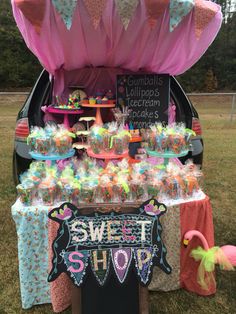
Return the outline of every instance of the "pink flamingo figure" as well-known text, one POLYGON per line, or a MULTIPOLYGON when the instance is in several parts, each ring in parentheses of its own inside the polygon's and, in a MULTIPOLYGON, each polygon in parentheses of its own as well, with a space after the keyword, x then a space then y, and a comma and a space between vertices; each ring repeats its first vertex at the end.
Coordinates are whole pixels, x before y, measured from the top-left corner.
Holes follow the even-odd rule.
POLYGON ((215 264, 219 264, 223 270, 234 270, 234 266, 236 266, 236 246, 231 245, 227 245, 220 247, 214 247, 210 248, 206 239, 202 233, 196 230, 191 230, 185 233, 183 243, 186 248, 194 236, 196 236, 201 240, 203 248, 199 247, 192 250, 190 255, 197 261, 201 261, 198 270, 198 281, 200 285, 201 285, 203 289, 207 289, 211 281, 215 282, 214 281, 214 277, 212 274, 215 268, 215 264), (205 280, 207 276, 207 283, 205 280))

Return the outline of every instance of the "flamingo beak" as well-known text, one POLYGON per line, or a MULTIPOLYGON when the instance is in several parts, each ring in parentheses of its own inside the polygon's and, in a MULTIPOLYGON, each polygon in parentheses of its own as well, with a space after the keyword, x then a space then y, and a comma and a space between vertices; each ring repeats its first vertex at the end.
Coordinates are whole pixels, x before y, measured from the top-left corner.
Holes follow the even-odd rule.
POLYGON ((183 242, 184 247, 187 248, 188 244, 189 244, 189 240, 188 239, 184 239, 183 242))

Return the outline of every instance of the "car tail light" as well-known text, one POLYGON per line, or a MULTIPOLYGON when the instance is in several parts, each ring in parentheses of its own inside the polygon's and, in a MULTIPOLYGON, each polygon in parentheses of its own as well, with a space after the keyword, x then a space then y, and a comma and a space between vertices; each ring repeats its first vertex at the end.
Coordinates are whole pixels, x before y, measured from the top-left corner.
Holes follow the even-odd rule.
POLYGON ((27 138, 29 134, 29 129, 28 118, 22 118, 17 121, 15 132, 15 139, 19 140, 20 141, 26 141, 27 138))
POLYGON ((199 119, 195 118, 193 118, 192 121, 192 129, 196 134, 197 135, 202 135, 202 131, 201 126, 199 119))

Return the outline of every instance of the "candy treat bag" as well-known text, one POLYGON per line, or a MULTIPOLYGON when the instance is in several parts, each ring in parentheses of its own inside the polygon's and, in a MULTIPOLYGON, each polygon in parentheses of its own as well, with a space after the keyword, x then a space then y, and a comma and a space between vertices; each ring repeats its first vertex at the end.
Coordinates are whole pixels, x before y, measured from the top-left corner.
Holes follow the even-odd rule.
POLYGON ((79 180, 74 179, 71 186, 71 203, 75 204, 73 205, 78 205, 79 201, 79 196, 81 188, 81 185, 79 180))
POLYGON ((118 175, 116 179, 114 181, 114 198, 116 202, 127 202, 131 201, 131 193, 130 188, 128 182, 128 176, 124 176, 118 175))
POLYGON ((115 179, 114 178, 119 172, 121 170, 119 166, 118 165, 114 165, 113 162, 108 162, 108 163, 105 168, 102 172, 101 175, 104 174, 105 174, 109 175, 110 179, 111 180, 115 179))
POLYGON ((36 127, 32 127, 30 131, 30 133, 28 137, 27 138, 27 144, 29 147, 29 151, 32 152, 36 152, 37 150, 36 141, 37 137, 40 137, 40 133, 42 133, 42 128, 36 127))
POLYGON ((39 184, 42 178, 46 176, 46 171, 45 162, 43 161, 36 161, 31 163, 28 171, 32 179, 35 183, 37 185, 39 184))
POLYGON ((71 182, 75 179, 74 175, 74 171, 71 165, 67 165, 61 173, 58 183, 59 190, 58 193, 58 199, 61 201, 68 201, 70 200, 71 190, 71 186, 70 188, 71 182))
POLYGON ((162 133, 157 135, 156 138, 156 148, 157 152, 164 153, 167 151, 168 147, 168 137, 164 131, 162 133))
POLYGON ((36 195, 36 190, 34 185, 33 184, 29 184, 25 185, 20 184, 16 187, 17 189, 17 193, 20 200, 24 205, 29 206, 33 205, 34 200, 36 195))
POLYGON ((147 189, 148 197, 150 198, 154 197, 152 198, 158 198, 158 197, 160 193, 161 185, 161 181, 157 178, 153 178, 153 180, 152 181, 148 181, 147 184, 147 189))
POLYGON ((131 136, 129 132, 128 131, 123 129, 123 127, 120 127, 118 130, 118 134, 112 137, 111 147, 113 147, 115 155, 121 155, 128 151, 129 141, 131 136))
POLYGON ((170 151, 176 154, 180 154, 186 147, 186 143, 184 138, 182 134, 170 134, 168 137, 168 145, 169 151, 170 151))
POLYGON ((137 176, 137 177, 134 176, 130 182, 129 185, 131 191, 131 195, 132 201, 143 201, 148 199, 147 188, 147 186, 145 182, 139 179, 141 178, 137 176))
POLYGON ((77 180, 75 179, 71 182, 63 185, 65 199, 62 201, 66 201, 71 203, 75 205, 78 205, 79 201, 79 197, 81 186, 80 182, 77 180))
POLYGON ((95 126, 91 128, 91 131, 88 140, 89 145, 94 154, 101 154, 103 150, 103 135, 106 131, 107 130, 99 126, 95 126))
POLYGON ((108 129, 103 135, 103 148, 104 152, 108 153, 109 152, 111 151, 110 145, 112 136, 111 133, 108 132, 108 129))
POLYGON ((110 203, 114 201, 114 197, 113 184, 114 184, 111 179, 111 178, 108 174, 104 174, 99 178, 98 187, 97 185, 96 201, 104 203, 110 203))
POLYGON ((83 180, 80 181, 81 185, 80 193, 79 198, 79 202, 82 203, 94 203, 96 190, 98 182, 91 177, 88 177, 83 180))
POLYGON ((64 181, 60 179, 58 182, 58 194, 57 198, 59 202, 64 202, 69 201, 69 198, 67 186, 69 186, 69 183, 64 181))
POLYGON ((195 164, 190 160, 188 160, 185 165, 183 169, 183 176, 185 177, 187 184, 186 182, 187 190, 187 195, 191 195, 194 191, 198 191, 198 190, 202 189, 203 185, 203 174, 201 170, 200 171, 200 166, 199 166, 195 164))
POLYGON ((45 135, 44 137, 40 137, 36 138, 36 150, 39 154, 44 155, 49 155, 51 151, 51 147, 52 139, 49 137, 45 135))
POLYGON ((57 194, 57 187, 56 183, 54 179, 48 176, 40 183, 38 191, 39 198, 44 205, 51 206, 56 202, 57 194))
POLYGON ((72 137, 76 137, 75 136, 74 134, 70 132, 62 126, 60 126, 57 133, 54 135, 53 140, 55 144, 55 153, 61 155, 63 155, 69 152, 72 148, 72 137))
POLYGON ((199 186, 197 178, 192 174, 190 174, 185 177, 186 186, 187 194, 188 198, 189 197, 193 196, 194 192, 200 191, 199 190, 199 186))
POLYGON ((151 130, 146 130, 147 132, 147 136, 148 148, 152 151, 154 151, 156 148, 156 129, 154 128, 149 129, 151 130))
POLYGON ((185 150, 192 150, 192 146, 191 141, 192 137, 196 136, 196 134, 193 130, 186 128, 185 131, 185 150))
POLYGON ((113 149, 111 144, 112 138, 116 134, 117 130, 117 123, 113 122, 110 123, 106 125, 107 129, 106 130, 103 134, 103 150, 106 152, 111 152, 112 150, 113 149))

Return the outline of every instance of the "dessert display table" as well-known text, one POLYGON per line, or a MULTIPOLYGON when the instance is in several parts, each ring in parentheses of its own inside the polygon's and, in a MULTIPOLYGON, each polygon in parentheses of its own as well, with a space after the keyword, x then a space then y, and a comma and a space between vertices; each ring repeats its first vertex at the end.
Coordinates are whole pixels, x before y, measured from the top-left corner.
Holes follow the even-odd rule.
POLYGON ((69 110, 51 107, 48 107, 47 110, 47 112, 57 114, 62 114, 64 115, 64 119, 63 123, 65 127, 69 129, 70 127, 69 121, 69 117, 68 116, 72 114, 75 115, 79 115, 83 113, 84 111, 82 109, 74 110, 69 110))
MULTIPOLYGON (((12 215, 16 224, 18 240, 19 274, 21 291, 22 307, 26 309, 38 304, 51 303, 55 312, 59 312, 65 309, 71 304, 71 282, 67 275, 63 274, 56 280, 49 284, 47 281, 48 272, 50 268, 49 263, 52 259, 53 253, 51 249, 51 244, 57 234, 58 224, 48 219, 48 212, 61 204, 56 204, 53 206, 38 205, 26 207, 18 199, 12 207, 12 215)), ((212 215, 212 210, 209 198, 203 193, 199 193, 198 200, 190 199, 187 201, 174 201, 166 203, 168 210, 165 216, 161 217, 163 229, 162 237, 168 250, 169 262, 173 270, 171 275, 167 275, 155 267, 149 290, 156 290, 169 291, 183 287, 187 290, 202 295, 210 295, 215 293, 215 287, 210 287, 209 290, 202 290, 197 282, 197 272, 198 264, 189 256, 191 249, 201 244, 198 239, 194 238, 186 249, 182 244, 183 235, 189 230, 196 229, 204 234, 210 246, 214 246, 214 235, 212 215)), ((118 210, 123 207, 132 206, 125 203, 126 204, 109 204, 110 208, 118 210)), ((94 205, 94 209, 97 209, 98 205, 94 205)))

